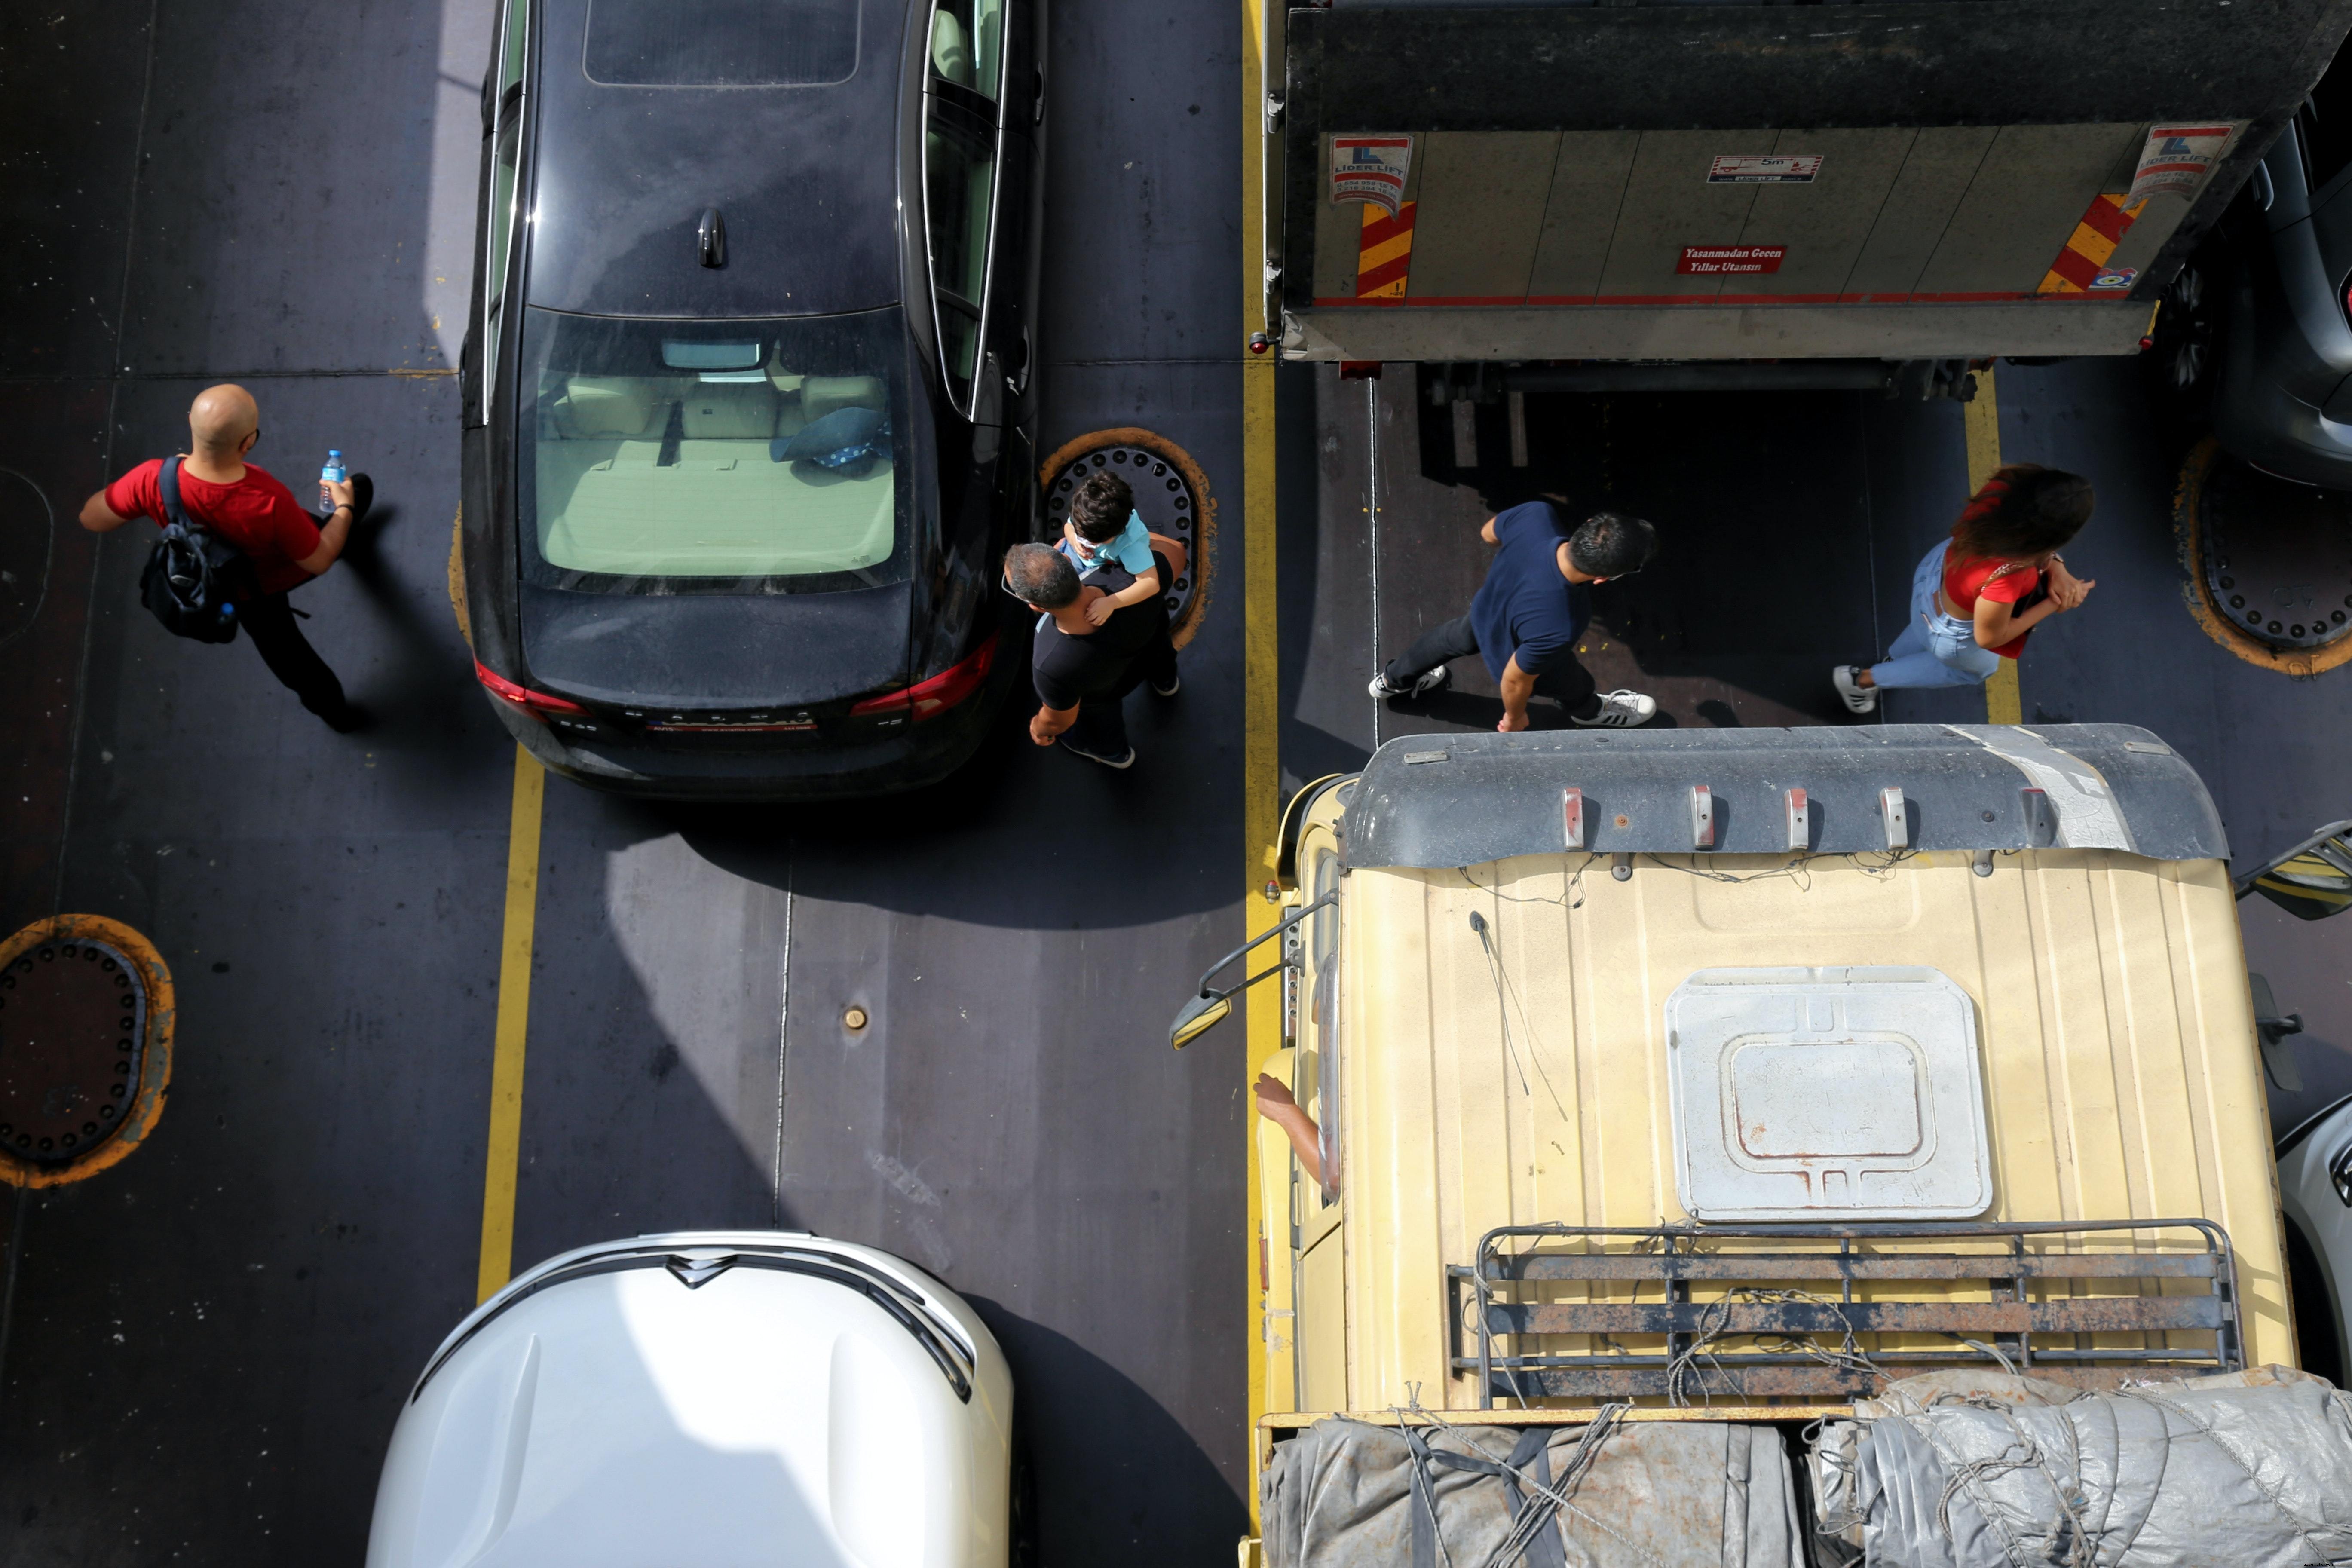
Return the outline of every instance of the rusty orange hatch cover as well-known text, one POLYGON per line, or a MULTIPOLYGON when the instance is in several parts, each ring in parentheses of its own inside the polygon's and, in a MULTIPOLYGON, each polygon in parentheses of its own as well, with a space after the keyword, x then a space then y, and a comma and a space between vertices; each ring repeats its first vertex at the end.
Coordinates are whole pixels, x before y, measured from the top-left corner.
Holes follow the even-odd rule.
POLYGON ((150 946, 133 931, 93 917, 67 916, 26 929, 0 946, 0 1176, 18 1184, 45 1185, 101 1169, 128 1150, 110 1147, 126 1135, 135 1143, 153 1120, 168 1072, 169 977, 150 946))
POLYGON ((17 1156, 40 1163, 64 1162, 113 1135, 139 1075, 147 997, 124 954, 98 941, 47 942, 18 956, 0 981, 0 1138, 17 1156))

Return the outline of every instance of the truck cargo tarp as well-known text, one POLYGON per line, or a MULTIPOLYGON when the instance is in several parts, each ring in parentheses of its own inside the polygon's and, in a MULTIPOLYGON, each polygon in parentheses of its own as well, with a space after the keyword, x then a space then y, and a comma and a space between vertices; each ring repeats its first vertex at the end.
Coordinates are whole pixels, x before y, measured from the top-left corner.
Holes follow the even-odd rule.
POLYGON ((1861 1552, 1858 1562, 1916 1568, 2005 1568, 2229 1563, 2240 1568, 2284 1568, 2352 1561, 2352 1399, 2323 1380, 2282 1367, 2265 1368, 2096 1394, 1998 1373, 1940 1373, 1892 1384, 1879 1398, 1856 1404, 1857 1420, 1827 1423, 1811 1459, 1820 1529, 1861 1552))
POLYGON ((1774 1428, 1706 1422, 1602 1422, 1571 1427, 1386 1427, 1333 1416, 1276 1447, 1262 1480, 1263 1542, 1267 1568, 1555 1568, 1597 1562, 1712 1568, 1800 1568, 1803 1562, 1789 1461, 1774 1428))

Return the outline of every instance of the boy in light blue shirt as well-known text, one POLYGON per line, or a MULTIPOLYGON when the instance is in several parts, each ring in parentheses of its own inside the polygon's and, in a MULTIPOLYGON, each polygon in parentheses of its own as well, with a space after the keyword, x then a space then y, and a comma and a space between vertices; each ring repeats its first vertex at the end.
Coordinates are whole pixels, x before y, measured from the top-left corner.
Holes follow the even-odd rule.
POLYGON ((1150 599, 1162 589, 1146 527, 1135 508, 1131 489, 1125 480, 1108 471, 1097 471, 1081 482, 1072 496, 1063 540, 1055 548, 1067 557, 1081 576, 1100 565, 1113 563, 1135 577, 1132 584, 1119 593, 1101 595, 1087 605, 1085 612, 1090 624, 1100 626, 1118 609, 1150 599))

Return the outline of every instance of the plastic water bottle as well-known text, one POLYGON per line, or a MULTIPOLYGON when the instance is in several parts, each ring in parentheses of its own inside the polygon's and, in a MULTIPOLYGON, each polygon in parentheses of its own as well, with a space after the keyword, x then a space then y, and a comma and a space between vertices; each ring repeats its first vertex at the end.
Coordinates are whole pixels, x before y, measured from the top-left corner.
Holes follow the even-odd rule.
POLYGON ((322 519, 331 515, 337 504, 328 486, 347 482, 347 470, 340 449, 330 449, 320 473, 319 512, 322 519))

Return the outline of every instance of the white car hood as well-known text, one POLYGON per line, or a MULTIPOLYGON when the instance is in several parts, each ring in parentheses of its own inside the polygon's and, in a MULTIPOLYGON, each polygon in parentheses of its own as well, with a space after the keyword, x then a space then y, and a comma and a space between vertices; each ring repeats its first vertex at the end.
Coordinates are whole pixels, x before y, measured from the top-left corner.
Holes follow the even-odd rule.
POLYGON ((824 1278, 738 1264, 693 1289, 656 1259, 642 1266, 560 1279, 503 1308, 447 1355, 401 1415, 380 1488, 369 1568, 651 1568, 669 1564, 882 1568, 964 1561, 974 1505, 972 1408, 908 1328, 858 1289, 824 1278))

